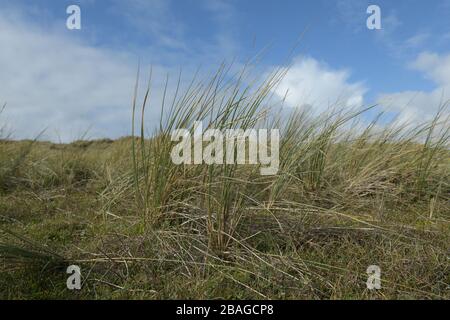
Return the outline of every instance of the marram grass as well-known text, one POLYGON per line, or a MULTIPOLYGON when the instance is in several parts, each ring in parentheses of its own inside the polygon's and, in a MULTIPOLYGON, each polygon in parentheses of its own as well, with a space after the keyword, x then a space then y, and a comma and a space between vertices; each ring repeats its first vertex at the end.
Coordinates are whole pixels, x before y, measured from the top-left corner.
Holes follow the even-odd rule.
POLYGON ((194 80, 184 88, 180 83, 171 96, 164 89, 164 103, 159 104, 163 115, 156 129, 147 134, 145 115, 147 108, 156 108, 159 102, 153 101, 151 82, 143 98, 136 95, 130 115, 133 121, 133 136, 115 140, 80 141, 68 144, 0 139, 0 298, 126 299, 217 298, 244 299, 448 299, 450 278, 449 250, 450 240, 450 166, 448 106, 444 105, 432 121, 414 127, 382 123, 379 117, 368 123, 365 109, 331 111, 318 116, 299 108, 287 116, 277 116, 280 106, 270 95, 284 73, 278 70, 263 80, 248 81, 246 68, 232 77, 223 65, 209 82, 194 80), (170 156, 172 131, 178 128, 191 128, 193 121, 203 120, 205 126, 222 129, 264 127, 281 129, 280 168, 275 176, 261 176, 257 165, 173 165, 170 156), (67 290, 65 268, 72 263, 81 266, 83 283, 82 291, 67 290), (370 291, 366 286, 368 265, 377 265, 381 268, 382 290, 370 291))

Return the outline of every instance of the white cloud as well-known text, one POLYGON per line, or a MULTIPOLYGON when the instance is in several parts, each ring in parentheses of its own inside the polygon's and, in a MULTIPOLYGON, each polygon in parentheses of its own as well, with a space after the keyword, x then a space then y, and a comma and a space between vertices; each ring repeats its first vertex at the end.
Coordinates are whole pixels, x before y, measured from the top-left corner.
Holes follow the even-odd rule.
POLYGON ((427 77, 432 80, 437 84, 442 86, 446 86, 450 84, 450 54, 444 55, 439 55, 435 53, 423 52, 418 57, 411 65, 411 67, 417 70, 424 72, 427 77))
POLYGON ((294 60, 292 65, 276 90, 277 96, 284 97, 287 91, 286 102, 290 107, 299 107, 303 105, 310 105, 319 112, 324 110, 333 104, 338 103, 347 107, 362 106, 366 89, 361 82, 353 83, 349 80, 350 74, 348 70, 335 70, 330 68, 326 65, 310 57, 303 58, 299 57, 294 60))
MULTIPOLYGON (((89 138, 114 137, 130 134, 131 111, 130 106, 136 74, 138 57, 127 51, 101 47, 96 47, 83 39, 82 31, 66 31, 64 20, 53 23, 35 23, 44 12, 38 8, 31 12, 28 7, 16 7, 11 5, 0 10, 0 42, 3 46, 0 50, 0 105, 7 101, 7 107, 0 117, 0 122, 7 122, 14 132, 14 138, 31 138, 37 135, 42 129, 47 128, 44 139, 68 141, 79 138, 87 129, 89 138)), ((159 39, 150 50, 140 51, 145 59, 149 56, 159 65, 153 64, 153 82, 152 107, 147 109, 149 127, 159 121, 160 103, 163 91, 161 89, 168 73, 173 81, 169 82, 168 95, 173 91, 180 66, 182 66, 184 78, 188 81, 202 62, 210 64, 214 61, 220 61, 226 56, 232 56, 234 46, 231 37, 221 29, 215 34, 216 40, 209 43, 196 42, 197 52, 186 52, 184 48, 183 25, 173 16, 167 2, 160 0, 145 1, 135 0, 125 5, 121 2, 115 0, 108 9, 126 18, 127 23, 133 23, 137 32, 149 32, 159 39), (162 48, 167 46, 178 49, 170 55, 162 48)), ((214 11, 214 17, 219 17, 226 13, 227 20, 232 18, 231 7, 219 1, 209 5, 208 10, 214 11)), ((147 67, 142 66, 142 81, 147 67)))
POLYGON ((441 55, 434 53, 422 52, 410 66, 412 68, 423 73, 425 77, 436 83, 436 88, 429 92, 423 91, 405 91, 396 93, 384 94, 380 95, 378 102, 387 110, 399 112, 399 120, 403 122, 414 123, 418 123, 432 119, 441 105, 450 99, 450 54, 445 55, 441 55))
POLYGON ((126 133, 124 116, 128 114, 136 67, 129 63, 131 59, 125 56, 113 53, 106 50, 96 49, 59 34, 46 32, 30 22, 16 15, 0 14, 0 41, 3 45, 0 51, 0 101, 8 103, 4 115, 14 131, 14 138, 30 138, 47 126, 47 138, 55 138, 55 132, 59 131, 64 142, 75 137, 92 126, 94 136, 103 136, 110 130, 114 135, 126 133), (108 118, 110 125, 104 121, 108 118))
MULTIPOLYGON (((76 139, 90 127, 89 138, 114 137, 130 134, 130 105, 136 73, 137 57, 127 53, 93 46, 63 28, 43 28, 17 13, 12 14, 6 9, 0 12, 0 42, 2 46, 0 53, 0 106, 7 101, 8 107, 1 116, 14 131, 14 138, 31 138, 47 126, 45 138, 57 140, 59 132, 62 141, 76 139)), ((310 57, 295 59, 288 73, 276 90, 276 94, 282 98, 289 89, 286 101, 289 106, 311 105, 319 112, 338 102, 346 106, 358 106, 363 104, 366 89, 363 83, 351 81, 349 71, 344 69, 334 69, 310 57)), ((447 95, 450 91, 450 55, 440 55, 432 53, 424 53, 410 66, 421 72, 436 84, 436 89, 431 92, 413 91, 385 94, 379 98, 387 104, 393 105, 394 110, 402 111, 406 119, 421 119, 432 115, 441 102, 443 89, 447 95)), ((203 50, 213 52, 200 57, 201 53, 187 65, 182 58, 177 60, 183 67, 184 73, 188 79, 191 66, 194 70, 201 61, 211 62, 210 55, 219 56, 220 48, 232 48, 231 35, 219 31, 217 39, 224 36, 221 44, 202 45, 203 50)), ((162 85, 169 68, 156 65, 154 69, 155 90, 153 95, 156 105, 149 109, 149 122, 158 118, 161 91, 156 89, 162 85)), ((208 9, 220 16, 225 12, 227 19, 232 19, 231 9, 220 1, 208 9)), ((156 26, 154 32, 163 34, 167 33, 156 26)), ((163 4, 159 11, 165 13, 167 9, 163 4)), ((137 1, 135 5, 144 5, 144 1, 137 1)), ((174 78, 178 71, 171 71, 174 78)))
MULTIPOLYGON (((35 137, 38 133, 47 128, 43 138, 54 140, 69 141, 79 138, 88 130, 88 138, 117 137, 130 134, 131 112, 131 104, 137 69, 138 57, 126 52, 96 47, 79 39, 78 35, 64 29, 64 23, 60 29, 52 28, 43 28, 28 19, 17 11, 3 10, 0 14, 0 42, 2 46, 0 53, 0 105, 6 102, 7 106, 0 118, 0 122, 6 122, 13 131, 13 137, 18 139, 35 137)), ((153 65, 153 91, 151 105, 148 109, 147 119, 149 128, 159 120, 160 105, 163 83, 168 73, 176 78, 179 69, 153 65)), ((147 81, 148 66, 141 66, 141 81, 147 81)), ((169 84, 168 95, 174 90, 175 79, 169 84)), ((184 70, 188 73, 190 66, 184 66, 184 70)), ((146 86, 142 82, 141 91, 146 86)))

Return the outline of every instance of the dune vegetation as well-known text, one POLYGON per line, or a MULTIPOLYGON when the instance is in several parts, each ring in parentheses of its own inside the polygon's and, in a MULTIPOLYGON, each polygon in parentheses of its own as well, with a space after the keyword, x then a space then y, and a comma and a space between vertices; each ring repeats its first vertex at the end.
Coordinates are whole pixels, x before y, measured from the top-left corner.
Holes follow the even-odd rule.
POLYGON ((248 81, 245 71, 231 76, 223 66, 207 81, 193 80, 189 85, 180 85, 173 94, 165 94, 162 104, 152 101, 151 85, 142 98, 137 92, 130 113, 133 124, 133 135, 116 140, 81 140, 66 144, 46 142, 38 138, 30 141, 14 141, 1 129, 0 153, 0 297, 6 299, 218 299, 450 299, 450 163, 448 106, 444 104, 434 119, 419 125, 387 123, 380 117, 368 117, 371 107, 348 110, 337 104, 321 115, 300 107, 292 111, 276 112, 283 102, 273 103, 272 90, 283 76, 283 71, 277 70, 263 80, 248 81), (196 120, 217 129, 279 128, 281 133, 279 170, 276 175, 261 176, 259 165, 174 165, 170 156, 172 147, 171 134, 176 128, 190 128, 196 120), (82 290, 66 289, 66 267, 74 264, 80 266, 82 274, 82 290), (382 289, 368 291, 366 270, 371 264, 381 267, 382 289), (158 106, 163 110, 156 131, 146 128, 145 111, 158 106))

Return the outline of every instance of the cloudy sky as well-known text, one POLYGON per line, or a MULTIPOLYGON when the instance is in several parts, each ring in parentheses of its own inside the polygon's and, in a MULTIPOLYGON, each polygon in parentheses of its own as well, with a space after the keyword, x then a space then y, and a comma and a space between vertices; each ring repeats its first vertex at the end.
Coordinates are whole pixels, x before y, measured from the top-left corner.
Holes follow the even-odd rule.
MULTIPOLYGON (((89 138, 118 137, 130 134, 130 106, 138 59, 143 66, 153 64, 155 86, 161 85, 168 73, 175 80, 181 67, 187 76, 199 67, 215 69, 222 60, 242 62, 268 46, 268 50, 258 67, 261 73, 290 63, 291 68, 275 93, 282 97, 288 89, 287 106, 298 107, 307 104, 320 112, 336 101, 348 106, 378 104, 392 114, 401 113, 401 119, 413 122, 423 121, 433 116, 440 104, 450 98, 450 0, 379 0, 373 1, 357 0, 121 0, 0 0, 0 108, 5 101, 8 107, 0 116, 0 122, 7 122, 15 138, 30 138, 46 128, 45 139, 68 141, 79 138, 87 131, 89 138), (369 30, 366 25, 367 8, 371 3, 381 7, 381 30, 369 30), (68 5, 78 5, 81 9, 81 30, 67 30, 68 5), (293 56, 285 61, 298 42, 293 56)), ((149 121, 158 117, 156 109, 149 114, 149 121)))

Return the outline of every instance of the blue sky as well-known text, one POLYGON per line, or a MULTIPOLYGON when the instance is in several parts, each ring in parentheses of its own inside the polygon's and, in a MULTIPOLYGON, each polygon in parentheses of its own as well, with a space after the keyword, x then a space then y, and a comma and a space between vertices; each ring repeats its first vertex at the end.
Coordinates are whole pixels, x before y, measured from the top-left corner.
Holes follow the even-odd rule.
POLYGON ((175 76, 181 66, 186 74, 201 66, 214 69, 222 60, 243 62, 268 45, 269 49, 258 67, 262 72, 292 62, 292 67, 277 93, 281 95, 287 88, 292 95, 286 100, 292 108, 311 103, 318 111, 326 110, 327 102, 343 96, 346 105, 379 103, 390 112, 401 112, 407 121, 418 121, 431 117, 441 100, 450 96, 450 0, 398 0, 394 1, 338 0, 279 0, 82 0, 78 1, 54 0, 24 1, 0 0, 0 102, 7 101, 8 107, 4 115, 17 138, 29 137, 47 127, 47 139, 73 140, 89 127, 91 138, 107 136, 116 137, 129 134, 129 105, 137 61, 155 65, 156 77, 164 78, 167 72, 175 76), (66 8, 73 3, 81 7, 82 30, 68 30, 65 25, 67 17, 66 8), (370 30, 366 27, 367 7, 376 3, 381 9, 382 30, 370 30), (298 43, 293 56, 286 62, 291 49, 298 43))

